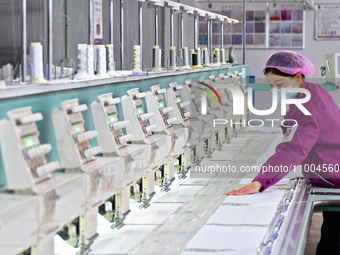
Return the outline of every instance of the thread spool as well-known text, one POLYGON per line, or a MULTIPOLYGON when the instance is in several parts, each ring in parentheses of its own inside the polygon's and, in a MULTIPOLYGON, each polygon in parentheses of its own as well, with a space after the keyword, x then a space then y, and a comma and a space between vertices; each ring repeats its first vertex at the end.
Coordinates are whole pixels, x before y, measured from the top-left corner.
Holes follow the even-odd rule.
POLYGON ((160 49, 158 49, 157 61, 157 65, 160 69, 161 70, 162 70, 161 66, 162 68, 162 50, 160 49))
POLYGON ((216 64, 220 64, 221 63, 220 56, 220 49, 219 48, 215 48, 215 62, 216 64))
POLYGON ((198 46, 195 50, 196 50, 197 56, 197 67, 203 67, 201 63, 203 63, 201 61, 202 57, 201 50, 198 46))
POLYGON ((34 83, 46 83, 46 80, 44 79, 43 66, 43 48, 40 42, 33 42, 30 47, 31 63, 31 82, 34 83))
POLYGON ((191 69, 190 65, 189 64, 189 52, 187 47, 183 47, 182 49, 183 59, 183 69, 191 69))
POLYGON ((0 80, 0 89, 6 89, 6 84, 4 80, 0 80))
POLYGON ((87 72, 91 79, 92 78, 96 78, 96 77, 94 73, 94 56, 93 45, 87 45, 87 72))
POLYGON ((197 68, 198 66, 198 56, 197 52, 193 52, 192 55, 192 66, 193 68, 197 68))
POLYGON ((208 48, 203 48, 203 66, 206 67, 210 66, 210 62, 208 48))
POLYGON ((107 63, 106 61, 107 67, 107 74, 111 76, 115 76, 118 74, 115 72, 114 59, 114 48, 112 44, 108 44, 107 46, 106 44, 106 57, 107 63))
POLYGON ((161 50, 160 50, 158 45, 154 46, 153 47, 153 58, 152 67, 152 71, 156 72, 160 72, 162 71, 161 66, 161 50))
POLYGON ((159 47, 160 46, 153 46, 152 57, 152 69, 156 68, 157 62, 157 57, 158 51, 157 51, 159 47))
POLYGON ((225 49, 223 48, 220 49, 221 53, 221 64, 224 65, 226 64, 225 51, 225 49))
POLYGON ((96 76, 99 77, 103 78, 108 77, 106 63, 106 50, 104 45, 98 45, 97 48, 97 72, 96 76))
POLYGON ((169 69, 172 70, 176 70, 178 69, 176 65, 176 47, 170 47, 170 65, 169 69))
POLYGON ((141 69, 141 49, 140 45, 134 45, 134 49, 133 62, 133 72, 139 72, 143 71, 141 69))
MULTIPOLYGON (((8 63, 9 64, 4 65, 1 69, 0 67, 0 80, 2 80, 7 84, 12 84, 13 82, 13 65, 12 65, 8 63)), ((21 70, 20 68, 19 70, 21 70)))
POLYGON ((87 45, 85 44, 78 44, 78 48, 77 46, 78 52, 78 59, 77 74, 75 75, 75 79, 88 79, 89 77, 89 75, 87 73, 87 45))

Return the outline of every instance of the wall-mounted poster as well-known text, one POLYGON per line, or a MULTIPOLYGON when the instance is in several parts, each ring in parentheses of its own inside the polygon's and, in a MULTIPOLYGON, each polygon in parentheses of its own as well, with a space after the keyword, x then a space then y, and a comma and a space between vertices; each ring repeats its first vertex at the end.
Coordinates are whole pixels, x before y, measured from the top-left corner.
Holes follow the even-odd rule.
POLYGON ((93 14, 94 24, 93 22, 94 44, 97 45, 102 44, 103 37, 102 18, 103 14, 102 5, 102 0, 94 0, 93 5, 94 6, 93 10, 93 14))
POLYGON ((304 8, 302 4, 296 3, 271 3, 269 7, 269 48, 304 48, 304 31, 303 27, 304 21, 304 8))
POLYGON ((340 39, 340 4, 316 4, 315 7, 315 15, 316 19, 315 20, 316 22, 315 27, 315 35, 316 39, 320 40, 335 39, 340 39))
MULTIPOLYGON (((198 7, 220 14, 221 14, 240 21, 238 24, 232 24, 225 22, 224 25, 224 30, 223 37, 225 48, 232 45, 237 48, 241 48, 243 44, 243 10, 242 3, 234 2, 206 2, 200 3, 198 7)), ((247 48, 266 48, 266 3, 247 3, 246 22, 246 33, 245 42, 247 48)), ((212 25, 212 47, 220 47, 221 42, 220 29, 220 21, 214 21, 212 25)), ((199 34, 201 39, 207 32, 207 23, 204 18, 200 17, 199 22, 199 34)), ((201 47, 206 45, 205 40, 200 40, 201 47)))
MULTIPOLYGON (((286 48, 291 49, 304 48, 304 30, 305 14, 304 5, 298 2, 270 3, 268 7, 266 2, 247 2, 245 17, 245 38, 243 38, 243 7, 241 1, 237 2, 218 1, 208 0, 198 1, 198 7, 213 12, 227 16, 231 18, 239 20, 239 24, 234 24, 224 23, 224 31, 223 35, 224 45, 228 47, 232 45, 236 48, 241 48, 245 39, 246 49, 271 48, 286 48)), ((199 22, 199 31, 201 47, 205 47, 207 40, 207 22, 204 17, 200 17, 199 22)), ((212 28, 212 47, 220 47, 220 22, 214 20, 212 28)), ((337 34, 340 35, 340 30, 337 34)), ((340 18, 340 10, 339 15, 340 18)))

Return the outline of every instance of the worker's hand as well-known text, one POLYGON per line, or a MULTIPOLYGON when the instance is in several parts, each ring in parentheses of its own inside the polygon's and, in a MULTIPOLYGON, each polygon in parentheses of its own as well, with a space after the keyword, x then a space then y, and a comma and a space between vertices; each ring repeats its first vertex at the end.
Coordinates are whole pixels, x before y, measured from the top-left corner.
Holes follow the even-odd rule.
POLYGON ((261 189, 262 185, 260 182, 256 181, 255 181, 248 185, 243 187, 237 190, 234 190, 230 192, 227 192, 226 195, 243 195, 252 194, 257 192, 261 189))

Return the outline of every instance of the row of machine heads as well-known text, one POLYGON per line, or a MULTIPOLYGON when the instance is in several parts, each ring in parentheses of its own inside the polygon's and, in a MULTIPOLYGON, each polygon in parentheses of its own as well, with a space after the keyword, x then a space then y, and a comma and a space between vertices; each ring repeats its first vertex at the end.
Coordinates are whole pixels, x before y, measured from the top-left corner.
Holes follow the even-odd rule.
MULTIPOLYGON (((28 230, 26 239, 16 241, 23 246, 27 243, 39 243, 34 247, 39 247, 37 254, 51 254, 51 243, 41 240, 50 240, 56 232, 74 246, 87 247, 96 235, 96 215, 98 211, 116 227, 122 227, 124 218, 129 211, 130 196, 140 203, 142 208, 147 207, 154 193, 154 185, 158 184, 166 192, 174 178, 175 170, 183 179, 192 165, 196 164, 234 134, 238 130, 224 126, 212 127, 213 118, 232 118, 232 99, 227 90, 218 89, 223 105, 215 104, 212 98, 207 97, 207 115, 201 115, 201 96, 204 92, 198 88, 203 83, 213 87, 217 84, 232 83, 237 86, 242 86, 239 73, 227 75, 222 74, 217 78, 212 76, 207 80, 200 78, 196 83, 188 79, 183 86, 173 82, 166 88, 162 88, 158 85, 152 86, 148 92, 140 92, 138 88, 128 90, 126 95, 119 98, 112 97, 112 93, 99 95, 96 101, 91 104, 91 110, 95 131, 85 131, 83 112, 88 109, 87 104, 79 104, 78 99, 67 100, 60 103, 60 107, 52 112, 52 119, 59 162, 48 162, 46 156, 52 149, 51 144, 40 144, 38 127, 35 123, 43 118, 42 113, 32 113, 30 106, 9 111, 6 118, 0 121, 0 136, 2 157, 7 183, 5 189, 17 193, 31 194, 37 198, 37 206, 28 210, 36 210, 37 220, 37 230, 28 230), (124 120, 119 119, 119 104, 121 104, 124 120), (90 141, 97 138, 97 146, 92 146, 90 141), (37 239, 32 238, 33 233, 37 233, 37 239), (65 171, 55 171, 62 168, 65 171)), ((9 231, 0 246, 5 247, 17 237, 8 235, 9 231)), ((11 254, 12 245, 7 254, 11 254)), ((0 232, 5 233, 5 226, 0 232)), ((237 116, 239 120, 245 116, 237 116)))

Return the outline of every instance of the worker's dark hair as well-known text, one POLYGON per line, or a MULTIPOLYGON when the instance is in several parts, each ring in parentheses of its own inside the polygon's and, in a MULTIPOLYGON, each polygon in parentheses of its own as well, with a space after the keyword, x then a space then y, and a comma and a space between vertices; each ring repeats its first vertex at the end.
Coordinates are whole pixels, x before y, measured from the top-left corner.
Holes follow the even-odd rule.
MULTIPOLYGON (((279 70, 275 68, 269 67, 268 67, 264 69, 263 72, 265 75, 269 73, 273 73, 273 74, 285 77, 295 77, 296 75, 289 74, 282 72, 279 70)), ((301 74, 303 79, 305 78, 305 75, 303 74, 301 74)))

